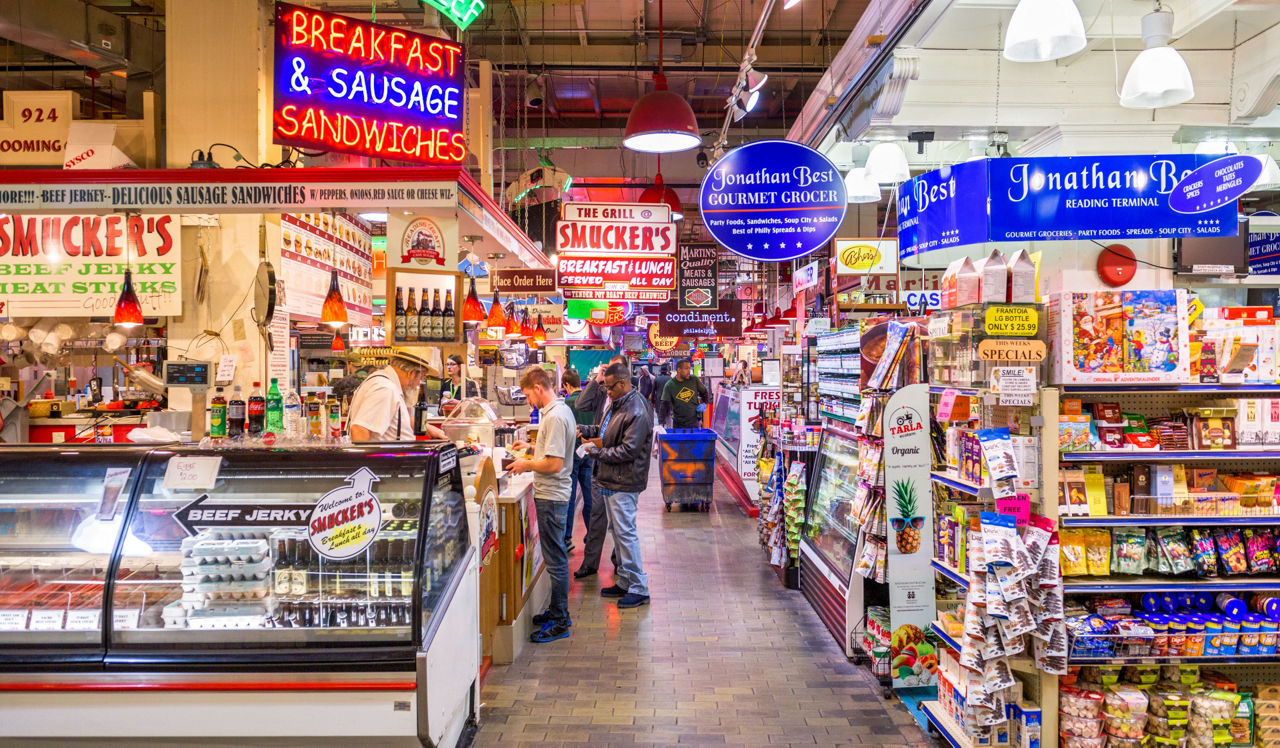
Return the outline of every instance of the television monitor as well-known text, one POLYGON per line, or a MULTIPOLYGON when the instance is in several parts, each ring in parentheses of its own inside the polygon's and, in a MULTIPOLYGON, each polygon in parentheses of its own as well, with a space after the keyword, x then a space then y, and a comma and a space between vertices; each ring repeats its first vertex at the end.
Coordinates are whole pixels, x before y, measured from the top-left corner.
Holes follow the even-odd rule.
POLYGON ((1248 220, 1241 220, 1236 237, 1186 237, 1174 241, 1175 274, 1206 276, 1243 276, 1248 274, 1248 220))

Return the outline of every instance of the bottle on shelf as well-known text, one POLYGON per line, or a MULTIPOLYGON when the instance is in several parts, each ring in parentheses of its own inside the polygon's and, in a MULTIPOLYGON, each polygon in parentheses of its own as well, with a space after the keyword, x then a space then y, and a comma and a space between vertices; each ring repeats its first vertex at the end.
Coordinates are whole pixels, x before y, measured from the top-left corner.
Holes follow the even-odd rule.
POLYGON ((265 419, 266 402, 261 390, 261 382, 253 382, 253 389, 247 402, 247 410, 246 429, 249 436, 260 437, 263 431, 265 419))
POLYGON ((280 391, 277 378, 271 378, 266 398, 265 409, 265 431, 281 436, 284 432, 284 415, 283 398, 280 391))
POLYGON ((383 597, 392 598, 396 596, 399 558, 398 555, 399 545, 402 541, 390 537, 386 542, 386 563, 383 570, 383 597))
POLYGON ((420 339, 425 340, 435 340, 434 331, 434 311, 428 306, 427 299, 427 291, 423 288, 422 303, 419 311, 420 329, 420 339))
POLYGON ((412 594, 414 565, 413 554, 413 541, 405 538, 402 542, 402 553, 398 563, 399 583, 398 596, 404 598, 410 598, 412 594))
POLYGON ((416 436, 423 436, 426 432, 426 426, 429 413, 429 407, 427 402, 426 389, 425 385, 419 386, 419 396, 413 410, 413 430, 416 436))
POLYGON ((406 340, 407 328, 406 311, 403 300, 402 289, 397 286, 396 293, 393 324, 394 328, 394 337, 396 342, 406 340))
POLYGON ((228 407, 223 388, 217 386, 215 395, 210 404, 209 431, 209 436, 213 438, 225 438, 227 434, 227 417, 228 407))
POLYGON ((233 387, 232 399, 228 402, 227 415, 227 430, 229 439, 237 439, 242 438, 245 432, 247 407, 242 395, 241 387, 237 385, 233 387))
POLYGON ((284 431, 286 436, 291 439, 298 439, 306 432, 305 419, 301 400, 295 391, 290 390, 283 403, 283 411, 284 431))
POLYGON ((419 340, 421 334, 419 313, 415 302, 415 289, 411 288, 408 293, 408 301, 405 309, 406 329, 404 341, 415 342, 419 340))
POLYGON ((275 538, 275 556, 273 592, 277 598, 292 595, 294 572, 295 574, 294 540, 290 537, 280 535, 275 538))
POLYGON ((443 312, 442 339, 447 342, 453 342, 456 338, 456 315, 453 305, 452 290, 447 290, 443 312))
POLYGON ((293 554, 292 577, 290 593, 295 596, 304 596, 316 590, 311 580, 315 562, 315 554, 309 543, 304 539, 300 537, 296 539, 293 554))
POLYGON ((312 439, 319 439, 323 436, 322 425, 322 403, 314 392, 308 398, 306 404, 306 412, 308 427, 308 436, 312 439))
POLYGON ((444 314, 441 305, 440 289, 433 290, 433 299, 431 313, 431 323, 432 339, 436 341, 440 341, 444 339, 443 325, 444 323, 444 314))
POLYGON ((326 404, 328 419, 328 437, 332 440, 338 440, 341 436, 341 413, 338 402, 331 392, 327 397, 326 404))
POLYGON ((385 540, 375 539, 367 551, 368 563, 366 593, 370 599, 375 600, 381 597, 382 583, 381 577, 385 564, 385 540))

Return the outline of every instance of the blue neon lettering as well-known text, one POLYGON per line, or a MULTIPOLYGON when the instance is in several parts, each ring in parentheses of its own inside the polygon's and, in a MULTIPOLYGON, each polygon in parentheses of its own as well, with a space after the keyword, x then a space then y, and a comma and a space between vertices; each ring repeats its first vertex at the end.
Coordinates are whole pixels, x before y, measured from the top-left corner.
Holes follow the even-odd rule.
POLYGON ((332 84, 329 89, 330 93, 336 98, 347 98, 347 84, 344 78, 348 75, 348 71, 342 68, 334 68, 331 75, 332 84))
POLYGON ((408 108, 423 111, 425 110, 422 87, 420 83, 415 82, 412 89, 409 100, 408 108))
POLYGON ((390 104, 395 107, 403 107, 407 99, 404 90, 404 79, 394 76, 391 80, 391 88, 396 96, 391 98, 390 104))

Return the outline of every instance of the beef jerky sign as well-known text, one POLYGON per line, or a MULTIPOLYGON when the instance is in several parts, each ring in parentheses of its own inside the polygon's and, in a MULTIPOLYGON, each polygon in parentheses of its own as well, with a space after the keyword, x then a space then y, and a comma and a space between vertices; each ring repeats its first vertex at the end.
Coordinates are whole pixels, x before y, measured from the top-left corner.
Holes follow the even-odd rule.
POLYGON ((676 297, 678 308, 683 311, 716 309, 718 305, 717 291, 718 281, 718 247, 713 244, 680 245, 677 256, 676 297))

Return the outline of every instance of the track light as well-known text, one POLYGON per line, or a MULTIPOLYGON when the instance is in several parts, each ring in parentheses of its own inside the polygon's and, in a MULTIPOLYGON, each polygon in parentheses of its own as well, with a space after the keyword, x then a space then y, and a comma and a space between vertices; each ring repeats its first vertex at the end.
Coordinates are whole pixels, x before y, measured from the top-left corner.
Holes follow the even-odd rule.
POLYGON ((696 162, 699 167, 704 169, 708 168, 710 161, 705 150, 699 150, 696 157, 696 162))
POLYGON ((747 90, 753 92, 759 91, 764 86, 768 79, 768 75, 755 70, 750 64, 747 64, 744 72, 744 78, 747 90))
POLYGON ((734 88, 728 100, 728 108, 732 111, 734 122, 739 121, 754 109, 759 100, 760 92, 747 90, 744 83, 738 83, 734 88))
POLYGON ((533 109, 541 109, 545 102, 543 89, 539 82, 538 78, 534 78, 526 87, 525 98, 526 107, 533 109))
POLYGON ((1194 97, 1194 87, 1188 66, 1180 54, 1169 45, 1172 35, 1174 17, 1171 12, 1161 9, 1157 2, 1157 10, 1144 16, 1141 22, 1142 37, 1146 47, 1133 62, 1126 76, 1121 90, 1120 105, 1127 108, 1153 109, 1185 103, 1194 97))

